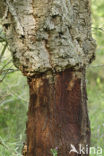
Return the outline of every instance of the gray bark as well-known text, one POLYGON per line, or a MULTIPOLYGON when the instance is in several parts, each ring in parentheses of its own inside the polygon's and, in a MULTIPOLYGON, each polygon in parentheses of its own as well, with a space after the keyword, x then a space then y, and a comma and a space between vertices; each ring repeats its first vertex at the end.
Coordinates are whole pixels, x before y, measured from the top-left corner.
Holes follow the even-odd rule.
POLYGON ((12 54, 15 66, 21 70, 26 76, 33 76, 31 75, 42 73, 50 70, 55 71, 62 71, 67 68, 72 67, 78 70, 80 68, 89 64, 94 57, 95 47, 95 42, 92 37, 91 32, 91 14, 89 0, 53 0, 11 0, 6 0, 5 4, 3 0, 0 2, 2 8, 2 4, 7 7, 2 11, 1 17, 4 13, 3 24, 5 28, 6 35, 12 54))

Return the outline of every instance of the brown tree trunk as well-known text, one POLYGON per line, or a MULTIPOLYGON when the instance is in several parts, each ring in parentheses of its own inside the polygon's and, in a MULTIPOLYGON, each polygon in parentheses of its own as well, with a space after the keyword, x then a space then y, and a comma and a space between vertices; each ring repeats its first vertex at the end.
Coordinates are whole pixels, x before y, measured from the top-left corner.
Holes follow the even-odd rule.
POLYGON ((30 90, 30 101, 28 115, 27 132, 27 156, 48 156, 52 155, 50 151, 51 147, 53 149, 58 147, 58 156, 72 156, 80 155, 78 156, 87 155, 89 154, 83 154, 69 153, 73 145, 79 150, 79 143, 83 146, 88 146, 90 142, 90 132, 88 116, 87 111, 87 101, 85 79, 85 70, 86 66, 90 64, 94 58, 95 54, 95 50, 96 46, 91 33, 91 16, 90 5, 89 0, 4 0, 0 0, 0 16, 3 20, 2 24, 4 28, 9 47, 12 53, 14 63, 17 68, 21 70, 24 75, 28 77, 28 79, 30 90))
MULTIPOLYGON (((34 77, 28 80, 30 88, 30 100, 28 116, 27 133, 27 145, 28 147, 27 156, 52 156, 51 149, 55 149, 57 146, 58 150, 58 156, 76 156, 79 154, 73 153, 69 154, 70 150, 71 144, 75 146, 79 152, 79 144, 82 144, 84 146, 89 145, 90 141, 90 132, 89 121, 87 112, 86 99, 87 101, 86 93, 85 82, 83 70, 78 71, 76 72, 70 69, 68 69, 64 71, 56 74, 55 75, 51 73, 47 75, 41 75, 37 77, 34 77)), ((89 154, 87 153, 84 155, 86 156, 89 154)))

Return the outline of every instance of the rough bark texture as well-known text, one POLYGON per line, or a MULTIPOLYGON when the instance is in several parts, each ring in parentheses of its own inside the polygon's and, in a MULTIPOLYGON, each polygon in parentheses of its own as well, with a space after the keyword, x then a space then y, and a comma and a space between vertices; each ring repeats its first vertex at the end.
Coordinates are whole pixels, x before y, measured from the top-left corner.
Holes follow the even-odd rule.
MULTIPOLYGON (((0 0, 0 7, 1 8, 0 16, 3 19, 2 24, 3 24, 9 46, 12 53, 13 59, 15 66, 21 70, 23 74, 27 76, 29 81, 30 91, 30 100, 28 116, 27 133, 27 156, 50 156, 50 148, 54 148, 57 146, 59 150, 59 155, 65 156, 69 156, 70 144, 74 144, 78 149, 78 144, 83 144, 83 146, 89 144, 90 140, 89 122, 87 112, 87 106, 86 101, 87 101, 85 81, 85 69, 88 64, 91 63, 94 58, 94 54, 96 46, 91 34, 91 16, 89 0, 4 0, 0 0)), ((71 153, 70 156, 76 156, 79 154, 71 153)))
POLYGON ((79 69, 85 65, 90 63, 94 56, 95 46, 95 42, 92 38, 91 33, 91 13, 90 11, 89 0, 21 0, 6 0, 7 7, 5 12, 5 16, 3 18, 3 23, 5 27, 6 35, 14 59, 14 63, 25 75, 30 76, 41 73, 51 70, 56 71, 62 71, 67 68, 72 67, 79 69))

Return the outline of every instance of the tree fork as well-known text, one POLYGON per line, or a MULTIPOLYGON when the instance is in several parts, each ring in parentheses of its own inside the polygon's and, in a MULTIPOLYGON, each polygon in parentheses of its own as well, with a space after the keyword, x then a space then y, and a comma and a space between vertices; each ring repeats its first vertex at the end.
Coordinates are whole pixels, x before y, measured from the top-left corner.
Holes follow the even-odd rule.
MULTIPOLYGON (((78 144, 79 145, 80 144, 84 146, 85 148, 85 146, 90 144, 90 129, 88 116, 87 112, 86 99, 87 101, 85 82, 85 72, 86 71, 82 70, 76 72, 71 69, 66 69, 65 71, 55 74, 50 73, 45 75, 42 75, 38 77, 34 77, 28 80, 29 85, 30 89, 30 101, 28 114, 27 135, 27 156, 52 156, 51 151, 49 150, 53 149, 58 148, 58 156, 77 156, 78 154, 74 153, 69 153, 71 144, 75 146, 79 152, 78 144)), ((78 155, 82 156, 84 154, 80 154, 78 155)), ((88 156, 88 154, 85 154, 85 156, 88 156)))

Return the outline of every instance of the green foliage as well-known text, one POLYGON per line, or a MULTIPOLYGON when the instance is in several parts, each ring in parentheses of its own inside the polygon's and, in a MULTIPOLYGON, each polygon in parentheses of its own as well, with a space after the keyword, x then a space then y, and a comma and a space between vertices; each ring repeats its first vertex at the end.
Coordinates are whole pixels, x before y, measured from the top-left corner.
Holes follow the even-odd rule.
POLYGON ((104 34, 104 0, 92 0, 92 24, 93 22, 92 27, 92 29, 93 35, 97 42, 97 53, 101 54, 102 56, 103 54, 104 48, 103 44, 104 40, 103 42, 104 34))
MULTIPOLYGON (((92 10, 93 16, 92 14, 93 24, 93 32, 93 36, 96 40, 97 42, 96 59, 93 63, 88 70, 87 75, 88 82, 87 84, 88 98, 89 114, 91 126, 91 134, 92 132, 91 141, 91 146, 97 147, 101 147, 103 150, 103 154, 101 155, 104 155, 104 145, 103 147, 104 141, 104 102, 104 63, 104 43, 103 45, 104 39, 104 1, 102 0, 92 0, 92 10)), ((95 156, 97 156, 96 153, 95 156)), ((91 156, 93 156, 92 154, 91 156)))
MULTIPOLYGON (((11 56, 9 51, 7 50, 6 50, 2 58, 0 66, 0 70, 2 71, 0 75, 0 119, 0 156, 21 156, 21 149, 23 145, 23 143, 25 139, 25 127, 27 118, 26 115, 29 98, 28 100, 28 87, 26 78, 14 67, 11 60, 11 56)), ((0 46, 3 47, 3 45, 0 46)))
POLYGON ((51 149, 51 152, 53 156, 57 156, 58 154, 57 148, 53 149, 51 149))

